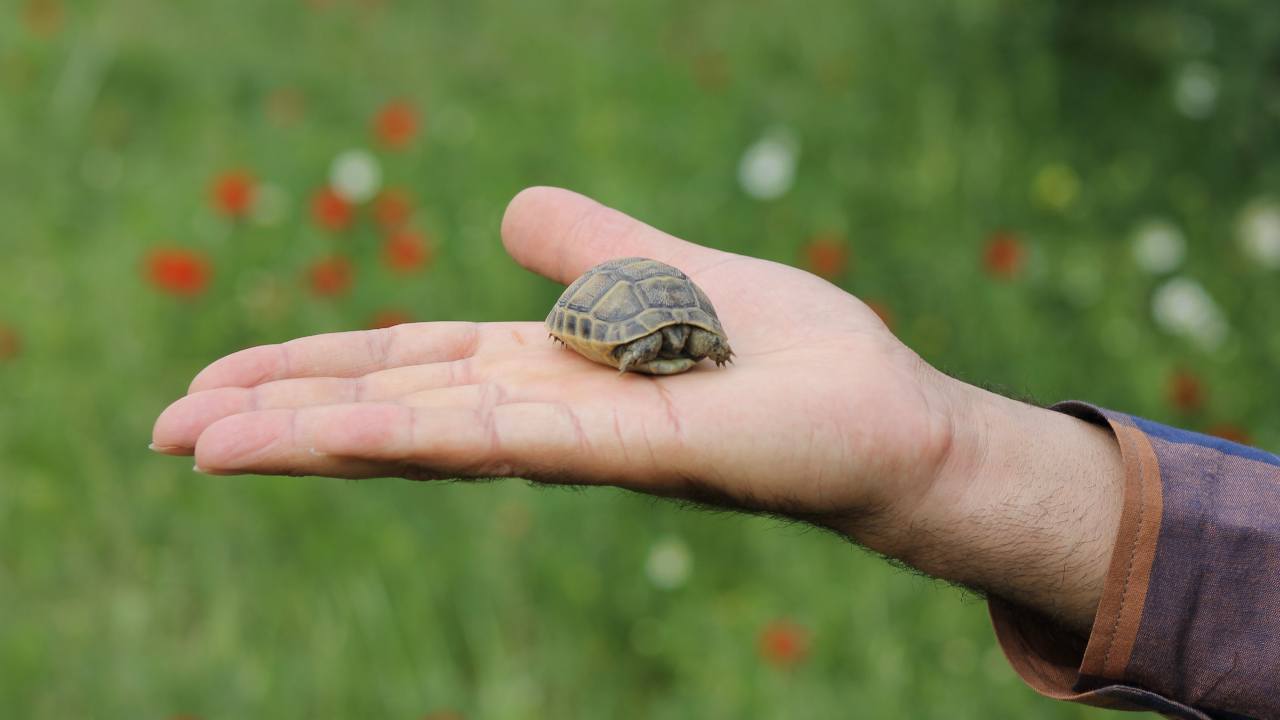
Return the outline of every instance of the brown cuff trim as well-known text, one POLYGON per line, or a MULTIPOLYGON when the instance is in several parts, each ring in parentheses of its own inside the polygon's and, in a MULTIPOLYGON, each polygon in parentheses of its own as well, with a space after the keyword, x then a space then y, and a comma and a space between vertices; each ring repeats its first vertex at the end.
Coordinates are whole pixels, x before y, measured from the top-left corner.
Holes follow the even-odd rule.
POLYGON ((1125 417, 1105 415, 1094 408, 1077 403, 1063 403, 1054 408, 1092 422, 1104 418, 1118 440, 1125 472, 1124 502, 1117 539, 1092 631, 1080 669, 1081 674, 1118 681, 1125 678, 1127 668, 1140 627, 1162 520, 1162 490, 1158 460, 1147 436, 1125 417))
POLYGON ((1034 690, 1049 697, 1096 704, 1089 691, 1098 685, 1097 678, 1121 682, 1137 639, 1161 522, 1162 500, 1159 466, 1149 440, 1126 416, 1106 414, 1091 405, 1073 401, 1056 404, 1052 409, 1111 429, 1119 445, 1125 474, 1123 506, 1118 534, 1091 634, 1082 654, 1079 639, 1061 633, 1051 622, 1028 611, 993 598, 988 605, 998 641, 1015 672, 1034 690), (1090 677, 1093 681, 1080 682, 1082 675, 1090 677))

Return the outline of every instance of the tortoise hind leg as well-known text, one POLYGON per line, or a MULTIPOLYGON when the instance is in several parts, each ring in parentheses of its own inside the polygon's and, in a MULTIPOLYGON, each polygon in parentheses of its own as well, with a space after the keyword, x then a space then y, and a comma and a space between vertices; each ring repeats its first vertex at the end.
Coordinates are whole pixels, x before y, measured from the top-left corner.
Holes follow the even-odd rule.
POLYGON ((618 359, 618 366, 620 373, 633 369, 638 369, 638 366, 646 364, 655 359, 659 356, 663 342, 663 335, 659 333, 654 333, 620 346, 613 352, 618 359))

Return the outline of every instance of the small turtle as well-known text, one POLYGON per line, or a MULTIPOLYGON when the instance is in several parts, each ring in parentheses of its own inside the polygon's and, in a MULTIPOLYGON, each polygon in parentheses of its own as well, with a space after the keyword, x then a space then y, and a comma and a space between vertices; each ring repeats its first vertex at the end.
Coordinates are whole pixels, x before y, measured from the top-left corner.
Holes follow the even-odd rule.
POLYGON ((551 336, 591 360, 618 368, 620 372, 634 371, 658 375, 676 374, 688 370, 704 357, 711 357, 719 367, 731 361, 732 351, 712 304, 703 291, 678 269, 652 259, 633 257, 607 261, 589 270, 571 284, 560 297, 545 320, 551 336))

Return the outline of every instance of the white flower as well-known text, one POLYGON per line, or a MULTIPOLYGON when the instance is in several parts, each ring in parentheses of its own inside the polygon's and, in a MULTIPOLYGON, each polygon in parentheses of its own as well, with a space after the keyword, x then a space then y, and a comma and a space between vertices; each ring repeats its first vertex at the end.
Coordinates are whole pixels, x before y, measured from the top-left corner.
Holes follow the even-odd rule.
POLYGON ((1133 255, 1136 262, 1143 270, 1153 274, 1167 273, 1177 268, 1185 257, 1186 243, 1184 235, 1176 225, 1166 219, 1150 219, 1139 225, 1133 236, 1133 255))
POLYGON ((1179 276, 1166 281, 1155 291, 1152 301, 1152 312, 1157 323, 1167 332, 1190 339, 1206 350, 1218 349, 1225 340, 1228 330, 1226 321, 1220 309, 1202 285, 1191 279, 1179 276))
POLYGON ((772 200, 780 197, 790 190, 794 182, 799 152, 799 143, 795 133, 785 128, 773 128, 745 150, 740 161, 738 174, 739 182, 745 192, 752 197, 762 200, 772 200))
POLYGON ((354 149, 339 154, 334 160, 330 169, 330 183, 335 193, 351 203, 362 203, 374 198, 381 186, 381 170, 376 158, 366 150, 354 149))
POLYGON ((277 185, 268 183, 263 183, 257 186, 251 213, 252 220, 257 224, 263 226, 277 226, 286 218, 289 208, 289 198, 284 189, 277 185))
POLYGON ((1194 119, 1202 119, 1208 117, 1215 109, 1219 91, 1220 80, 1218 71, 1213 67, 1204 63, 1194 62, 1183 66, 1179 72, 1174 85, 1174 103, 1178 110, 1188 117, 1194 119))
POLYGON ((1238 224, 1239 240, 1243 251, 1251 259, 1266 269, 1280 269, 1280 205, 1270 201, 1256 201, 1248 206, 1242 213, 1238 224))
POLYGON ((679 538, 667 538, 654 544, 648 555, 645 568, 650 581, 657 587, 669 590, 682 586, 688 579, 692 565, 692 560, 688 547, 679 538))

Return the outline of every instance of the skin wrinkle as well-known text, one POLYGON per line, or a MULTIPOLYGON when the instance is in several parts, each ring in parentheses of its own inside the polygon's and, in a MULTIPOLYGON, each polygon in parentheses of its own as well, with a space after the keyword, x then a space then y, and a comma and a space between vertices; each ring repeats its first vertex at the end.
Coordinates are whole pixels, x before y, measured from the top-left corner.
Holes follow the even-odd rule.
POLYGON ((679 417, 679 413, 676 407, 669 391, 665 387, 661 380, 654 379, 652 382, 658 396, 664 407, 668 421, 674 434, 675 439, 682 444, 684 443, 684 431, 679 417))
POLYGON ((683 268, 679 268, 688 276, 692 278, 702 277, 708 273, 711 269, 724 269, 724 266, 742 261, 742 257, 731 253, 723 252, 721 257, 692 269, 687 271, 683 268))
POLYGON ((613 432, 625 463, 629 465, 631 459, 620 425, 618 408, 614 407, 611 410, 613 432))
POLYGON ((274 380, 282 377, 286 378, 294 376, 292 365, 291 354, 289 348, 290 342, 277 344, 281 357, 280 372, 275 374, 269 373, 265 376, 260 377, 254 384, 255 386, 260 383, 266 380, 274 380))
POLYGON ((367 351, 372 362, 371 367, 388 367, 391 351, 391 347, 394 341, 393 328, 385 328, 367 331, 365 335, 367 351))
POLYGON ((466 356, 448 362, 448 367, 449 375, 446 387, 452 387, 475 384, 473 377, 472 356, 466 356))
POLYGON ((648 454, 649 467, 653 468, 657 468, 661 466, 657 461, 657 456, 650 438, 647 423, 641 418, 639 425, 644 446, 648 454))
POLYGON ((458 345, 454 349, 453 358, 459 360, 464 359, 468 360, 475 356, 480 348, 482 341, 480 325, 474 322, 470 322, 465 324, 467 331, 462 339, 458 341, 458 345))
MULTIPOLYGON (((976 409, 956 402, 949 394, 943 393, 947 408, 941 411, 935 409, 935 404, 922 390, 916 389, 928 413, 939 414, 947 418, 938 454, 937 467, 926 487, 921 489, 915 505, 916 511, 906 520, 913 526, 919 522, 918 513, 930 505, 929 499, 936 495, 945 480, 959 475, 967 479, 975 476, 991 463, 990 429, 977 416, 963 417, 957 422, 956 418, 963 407, 970 416, 976 414, 976 409), (970 431, 967 456, 957 453, 956 430, 960 426, 970 431)), ((924 557, 920 542, 910 542, 896 552, 909 566, 917 563, 916 556, 924 557)), ((927 365, 919 355, 908 350, 917 374, 925 378, 936 378, 941 375, 927 365)), ((905 537, 914 538, 914 533, 907 533, 905 537)))
POLYGON ((568 418, 573 429, 578 450, 585 455, 590 454, 592 450, 591 444, 582 424, 580 419, 570 406, 564 403, 555 403, 554 406, 558 408, 560 412, 568 418))
MULTIPOLYGON (((503 393, 500 387, 495 384, 488 383, 481 387, 481 404, 476 412, 479 420, 479 425, 487 435, 489 444, 488 457, 493 458, 501 458, 506 457, 502 454, 503 444, 496 420, 496 409, 500 405, 503 393)), ((493 467, 494 472, 488 474, 500 475, 506 473, 498 472, 499 467, 493 467)), ((499 461, 500 468, 505 468, 505 461, 499 461)))

